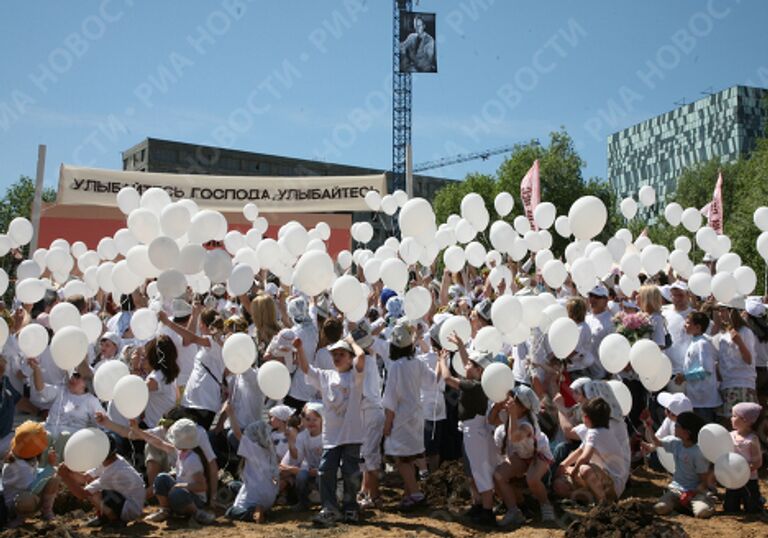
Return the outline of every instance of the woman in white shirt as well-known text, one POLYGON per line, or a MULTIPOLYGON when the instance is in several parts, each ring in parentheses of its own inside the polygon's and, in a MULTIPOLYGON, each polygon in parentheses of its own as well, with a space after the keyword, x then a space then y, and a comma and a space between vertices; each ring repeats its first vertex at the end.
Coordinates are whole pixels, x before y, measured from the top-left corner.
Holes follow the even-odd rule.
POLYGON ((663 298, 657 286, 648 284, 650 285, 643 285, 638 292, 637 301, 641 311, 647 315, 653 328, 650 338, 663 350, 668 348, 666 323, 664 318, 661 313, 661 309, 663 302, 663 298))
MULTIPOLYGON (((223 321, 216 311, 211 309, 205 309, 199 316, 199 321, 198 325, 199 335, 171 321, 165 312, 161 311, 158 315, 159 320, 182 337, 184 346, 194 342, 200 348, 196 356, 193 370, 187 382, 181 405, 194 415, 196 422, 204 428, 209 429, 216 414, 221 408, 221 399, 225 370, 222 355, 222 347, 221 332, 223 328, 223 321)), ((193 310, 193 318, 197 318, 200 306, 196 305, 193 310)))
POLYGON ((757 402, 755 356, 755 335, 740 315, 740 309, 735 307, 721 306, 715 316, 717 333, 713 340, 719 354, 719 361, 718 368, 721 380, 720 389, 723 402, 721 416, 730 418, 732 406, 740 402, 757 402))
POLYGON ((144 423, 151 428, 157 426, 159 420, 169 411, 176 406, 178 392, 176 381, 179 374, 179 367, 177 361, 177 349, 171 338, 166 335, 158 335, 157 337, 149 341, 145 347, 145 354, 147 362, 152 369, 146 379, 146 383, 149 391, 149 398, 144 413, 144 423))

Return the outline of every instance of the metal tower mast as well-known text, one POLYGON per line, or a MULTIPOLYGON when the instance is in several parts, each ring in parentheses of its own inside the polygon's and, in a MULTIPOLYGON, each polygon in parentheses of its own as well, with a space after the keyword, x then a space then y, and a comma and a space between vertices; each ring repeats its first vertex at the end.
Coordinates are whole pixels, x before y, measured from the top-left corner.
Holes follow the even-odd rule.
POLYGON ((394 0, 393 27, 393 99, 392 108, 393 112, 392 133, 392 165, 393 189, 405 189, 407 149, 411 143, 412 74, 400 72, 400 10, 411 11, 413 0, 394 0))

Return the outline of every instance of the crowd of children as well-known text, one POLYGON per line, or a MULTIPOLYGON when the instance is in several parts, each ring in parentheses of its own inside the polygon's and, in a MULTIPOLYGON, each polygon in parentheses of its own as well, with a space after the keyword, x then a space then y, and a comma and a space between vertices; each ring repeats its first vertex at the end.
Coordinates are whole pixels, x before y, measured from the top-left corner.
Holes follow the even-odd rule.
POLYGON ((465 517, 477 525, 521 526, 531 519, 554 522, 560 499, 614 503, 626 490, 632 468, 643 461, 661 471, 659 448, 675 462, 670 484, 654 508, 660 515, 685 510, 700 518, 712 516, 720 499, 725 511, 762 512, 763 504, 757 476, 763 465, 768 328, 761 298, 738 298, 721 305, 694 296, 683 281, 647 280, 636 296, 623 298, 611 281, 594 287, 584 300, 569 283, 553 291, 532 280, 509 290, 521 296, 548 294, 579 327, 578 345, 566 360, 556 360, 544 329, 515 344, 504 342, 500 354, 474 347, 479 330, 493 325, 492 307, 500 292, 479 274, 446 272, 432 287, 433 305, 420 321, 404 318, 402 296, 378 284, 372 287, 367 317, 354 323, 335 309, 327 294, 307 298, 272 276, 256 280, 250 293, 234 298, 220 285, 207 294, 162 302, 137 291, 115 302, 101 292, 93 299, 67 298, 83 314, 95 311, 103 321, 102 333, 77 369, 59 370, 47 348, 34 358, 21 353, 17 337, 23 328, 36 323, 50 334, 49 311, 65 298, 53 292, 34 305, 15 305, 3 314, 11 331, 0 356, 0 451, 5 459, 2 471, 2 520, 15 527, 37 514, 51 520, 56 495, 70 494, 94 507, 89 525, 124 523, 144 517, 157 524, 171 517, 191 518, 209 525, 219 517, 263 523, 276 504, 291 504, 299 514, 320 506, 312 521, 321 526, 358 521, 362 511, 383 509, 379 478, 388 466, 403 482, 399 510, 413 510, 430 503, 423 480, 442 465, 462 465, 470 481, 472 502, 465 517), (612 318, 621 311, 645 313, 652 329, 648 334, 669 357, 674 370, 664 391, 655 395, 644 390, 629 367, 617 377, 601 368, 600 343, 617 329, 612 318), (94 372, 116 360, 146 380, 150 400, 142 416, 130 421, 94 395, 94 372), (750 480, 739 490, 718 491, 712 467, 697 444, 699 430, 714 421, 730 428, 735 451, 749 463, 750 480), (109 453, 100 466, 82 473, 68 468, 63 458, 68 438, 87 426, 108 431, 109 453), (260 353, 250 369, 235 375, 228 371, 222 358, 222 344, 236 332, 250 334, 260 353), (291 374, 291 387, 281 402, 266 398, 258 383, 258 370, 269 361, 281 361, 291 374), (490 401, 483 385, 483 372, 493 364, 507 364, 515 381, 502 401, 490 401), (142 341, 133 335, 129 319, 137 308, 148 305, 160 312, 158 334, 142 341), (472 328, 469 338, 440 332, 451 315, 466 315, 472 328), (611 383, 628 385, 635 400, 632 412, 624 411, 611 383), (538 510, 532 513, 524 504, 526 492, 538 510))

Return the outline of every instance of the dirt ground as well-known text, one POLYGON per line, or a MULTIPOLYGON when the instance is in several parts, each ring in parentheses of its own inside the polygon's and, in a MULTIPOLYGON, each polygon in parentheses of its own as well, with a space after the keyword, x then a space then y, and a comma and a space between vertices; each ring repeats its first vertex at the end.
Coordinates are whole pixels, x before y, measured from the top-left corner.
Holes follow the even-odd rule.
MULTIPOLYGON (((655 516, 651 507, 663 490, 667 477, 644 468, 634 471, 629 489, 618 507, 596 507, 587 513, 583 508, 566 506, 558 511, 558 522, 547 527, 539 522, 535 508, 527 525, 513 532, 475 527, 466 522, 460 515, 468 506, 466 484, 459 464, 454 463, 448 471, 436 473, 428 479, 424 489, 430 493, 430 506, 413 513, 401 514, 396 511, 398 496, 396 477, 386 476, 383 491, 386 500, 384 510, 364 513, 360 523, 320 530, 310 525, 311 512, 297 513, 284 506, 278 507, 270 513, 269 522, 263 526, 247 523, 233 523, 221 517, 209 528, 184 520, 173 520, 158 524, 137 522, 123 528, 89 529, 81 525, 90 515, 75 503, 65 500, 57 505, 56 512, 66 512, 50 523, 35 521, 22 528, 5 530, 0 533, 0 538, 23 537, 79 538, 86 537, 135 537, 188 536, 201 538, 214 532, 217 538, 256 537, 308 538, 327 537, 373 538, 383 536, 414 537, 466 537, 491 534, 537 538, 552 537, 573 537, 660 538, 728 536, 732 538, 768 537, 768 523, 756 517, 717 515, 708 520, 698 520, 682 514, 666 518, 655 516)), ((761 493, 768 493, 768 480, 761 479, 761 493)))

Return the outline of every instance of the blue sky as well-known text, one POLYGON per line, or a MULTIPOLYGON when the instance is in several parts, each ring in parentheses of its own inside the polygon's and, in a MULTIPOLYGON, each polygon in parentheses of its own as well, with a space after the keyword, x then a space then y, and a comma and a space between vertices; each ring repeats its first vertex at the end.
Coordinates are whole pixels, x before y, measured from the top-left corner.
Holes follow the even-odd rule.
MULTIPOLYGON (((48 144, 46 185, 55 186, 60 163, 121 169, 120 152, 149 136, 283 155, 382 168, 391 166, 391 1, 387 0, 210 0, 42 2, 4 1, 0 27, 0 189, 24 174, 34 175, 38 142, 48 144)), ((419 162, 538 138, 544 141, 551 130, 565 126, 587 164, 585 176, 606 176, 606 137, 612 132, 675 107, 674 101, 699 99, 704 91, 747 83, 768 87, 767 33, 768 3, 761 0, 597 1, 421 0, 416 10, 437 12, 438 75, 414 75, 413 114, 414 162, 419 162)), ((433 171, 457 179, 471 171, 494 172, 503 158, 499 157, 433 171)))

